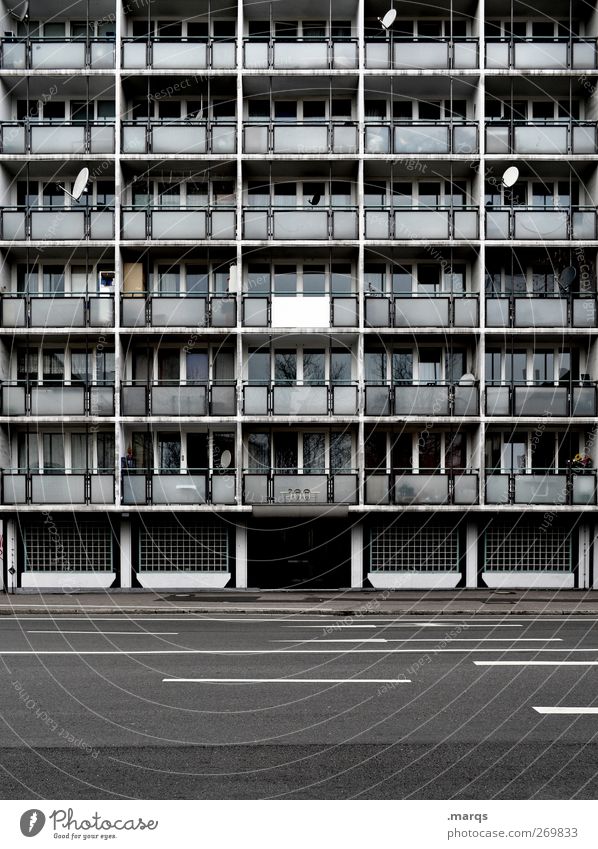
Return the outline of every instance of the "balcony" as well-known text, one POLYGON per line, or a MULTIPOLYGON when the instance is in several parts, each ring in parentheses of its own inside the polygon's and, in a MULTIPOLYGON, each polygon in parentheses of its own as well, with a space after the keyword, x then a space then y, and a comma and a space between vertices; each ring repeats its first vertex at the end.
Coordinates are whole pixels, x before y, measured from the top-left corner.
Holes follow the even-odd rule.
POLYGON ((486 154, 534 154, 555 155, 594 154, 598 152, 597 131, 597 123, 593 121, 557 122, 518 122, 516 123, 494 121, 486 124, 486 154))
POLYGON ((478 152, 477 125, 471 122, 436 122, 432 124, 415 122, 388 122, 384 123, 368 123, 365 127, 365 154, 393 154, 397 155, 410 154, 469 154, 478 152))
POLYGON ((0 388, 1 415, 6 416, 114 416, 114 384, 65 385, 61 383, 31 383, 24 381, 5 381, 0 388))
POLYGON ((445 472, 430 472, 424 470, 417 473, 412 470, 396 470, 391 474, 378 474, 366 469, 365 492, 365 503, 369 505, 393 505, 400 506, 423 505, 472 505, 478 502, 479 477, 477 470, 445 472))
POLYGON ((596 39, 574 38, 541 38, 514 40, 506 38, 492 38, 486 40, 486 68, 491 69, 538 70, 562 70, 593 69, 597 68, 596 39))
POLYGON ((349 70, 358 68, 358 40, 348 38, 341 40, 322 38, 311 38, 303 40, 279 38, 259 40, 244 39, 244 68, 254 70, 265 70, 269 69, 280 70, 349 70))
POLYGON ((193 120, 177 122, 156 120, 144 123, 136 122, 122 122, 122 153, 127 154, 173 154, 188 155, 211 154, 236 154, 236 126, 233 122, 228 124, 193 120))
POLYGON ((36 471, 15 470, 5 470, 2 475, 2 503, 6 505, 47 504, 80 506, 87 505, 109 505, 115 503, 115 475, 102 472, 84 472, 73 470, 57 473, 53 471, 43 474, 36 471))
POLYGON ((142 241, 151 240, 167 240, 182 241, 216 239, 225 240, 234 240, 236 235, 236 212, 233 208, 179 207, 169 207, 160 208, 146 208, 124 207, 122 214, 122 239, 142 241))
POLYGON ((0 326, 4 328, 48 328, 52 327, 61 328, 94 327, 105 328, 114 326, 114 296, 106 294, 100 296, 86 295, 60 295, 56 294, 38 295, 4 294, 0 302, 1 317, 0 326))
POLYGON ((413 382, 405 385, 367 384, 365 388, 365 415, 379 417, 392 416, 479 416, 479 389, 477 385, 458 385, 438 382, 434 384, 413 382))
POLYGON ((479 301, 477 295, 447 294, 430 296, 422 295, 414 297, 408 295, 374 296, 365 296, 365 325, 371 327, 400 327, 477 328, 479 321, 479 301))
POLYGON ((486 211, 486 238, 490 240, 571 240, 596 239, 596 208, 589 206, 567 208, 523 207, 490 209, 486 211))
POLYGON ((220 327, 227 328, 236 326, 236 298, 226 296, 165 295, 157 294, 126 294, 121 297, 121 326, 127 328, 158 327, 220 327))
POLYGON ((301 209, 297 210, 250 207, 243 210, 243 238, 250 240, 267 240, 294 241, 317 240, 323 241, 336 240, 353 240, 358 238, 358 212, 356 207, 320 209, 301 209))
POLYGON ((486 326, 490 328, 498 327, 535 328, 547 327, 552 328, 557 327, 592 328, 597 326, 597 304, 595 296, 579 297, 544 296, 540 297, 511 295, 502 297, 486 296, 486 326))
POLYGON ((358 504, 358 474, 352 471, 330 473, 280 471, 268 473, 253 471, 245 471, 243 477, 243 504, 270 504, 291 506, 299 508, 316 505, 337 504, 358 504))
POLYGON ((328 295, 299 297, 295 296, 256 296, 243 296, 243 327, 293 327, 298 328, 321 327, 356 327, 358 323, 358 300, 356 296, 342 296, 328 295))
POLYGON ((358 385, 334 385, 330 384, 314 385, 287 385, 283 384, 259 385, 248 384, 243 387, 243 414, 250 416, 355 416, 358 412, 358 385))
POLYGON ((43 155, 54 154, 65 155, 114 153, 115 125, 102 122, 81 123, 63 122, 59 124, 41 123, 37 124, 26 121, 10 123, 1 123, 0 128, 1 133, 0 148, 3 154, 43 155))
POLYGON ((211 473, 207 470, 187 473, 179 473, 164 469, 157 472, 153 470, 140 470, 122 474, 122 504, 131 506, 150 505, 180 505, 187 504, 196 505, 207 504, 230 505, 236 504, 236 488, 234 471, 226 473, 211 473))
POLYGON ((410 240, 473 240, 479 238, 479 207, 465 207, 453 208, 447 207, 425 208, 419 207, 394 209, 389 207, 369 208, 365 212, 365 238, 371 240, 385 240, 394 239, 403 241, 410 240))
POLYGON ((108 39, 68 39, 4 38, 1 42, 1 68, 8 70, 108 70, 115 68, 115 41, 108 39))
POLYGON ((245 126, 243 152, 247 154, 356 154, 358 150, 358 130, 355 122, 304 123, 286 123, 282 124, 264 123, 251 123, 245 126))
POLYGON ((5 241, 57 241, 110 240, 114 239, 114 210, 102 207, 76 208, 72 207, 44 208, 36 209, 21 207, 1 207, 0 212, 0 238, 5 241))
POLYGON ((178 417, 183 416, 234 416, 236 412, 236 385, 229 383, 195 384, 157 384, 151 385, 128 381, 121 386, 121 415, 135 417, 158 416, 178 417))
POLYGON ((366 39, 365 50, 365 65, 368 70, 380 69, 405 70, 454 69, 473 70, 478 68, 478 43, 476 38, 466 38, 454 39, 444 38, 426 39, 400 38, 394 37, 387 39, 366 39))
POLYGON ((230 70, 236 68, 236 41, 204 40, 189 38, 172 40, 160 38, 141 39, 122 38, 122 67, 126 70, 146 69, 161 70, 187 70, 195 72, 197 70, 230 70))
POLYGON ((487 504, 550 505, 562 506, 567 505, 596 506, 597 502, 596 471, 591 470, 578 473, 570 471, 556 472, 552 470, 533 470, 526 469, 517 474, 509 473, 499 473, 494 470, 487 470, 485 500, 487 504))
POLYGON ((593 417, 597 414, 596 391, 596 383, 589 382, 582 385, 569 384, 565 385, 486 385, 485 395, 486 416, 527 416, 536 418, 550 416, 579 417, 593 417))

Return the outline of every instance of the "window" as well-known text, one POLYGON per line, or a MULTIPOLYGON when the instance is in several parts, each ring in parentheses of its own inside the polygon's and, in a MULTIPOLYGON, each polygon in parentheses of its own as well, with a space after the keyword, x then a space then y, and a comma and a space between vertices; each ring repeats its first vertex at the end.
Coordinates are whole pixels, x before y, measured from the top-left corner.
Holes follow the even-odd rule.
POLYGON ((392 290, 394 294, 409 294, 412 292, 413 274, 412 266, 400 266, 396 265, 392 267, 392 290))
POLYGON ((262 349, 249 349, 248 366, 248 379, 251 384, 268 384, 270 381, 270 351, 262 349))
POLYGON ((295 295, 297 292, 297 272, 295 266, 285 265, 276 265, 274 268, 274 293, 278 295, 295 295))
POLYGON ((17 381, 29 381, 36 382, 38 379, 38 354, 36 350, 19 349, 17 353, 17 381))
POLYGON ((330 355, 330 380, 332 384, 340 385, 351 383, 351 366, 352 356, 349 351, 335 351, 333 350, 330 355))
POLYGON ((75 473, 80 473, 85 472, 93 467, 92 450, 92 443, 87 433, 71 433, 71 470, 75 473))
POLYGON ((307 433, 303 435, 303 471, 309 473, 324 473, 326 465, 325 438, 325 433, 307 433))
POLYGON ((442 380, 442 353, 440 349, 424 349, 419 351, 419 380, 422 382, 435 383, 442 380))
POLYGON ((208 379, 208 356, 207 352, 186 352, 186 380, 187 384, 193 383, 206 383, 208 379))
POLYGON ((251 264, 248 266, 247 281, 247 290, 248 294, 269 294, 271 287, 271 279, 270 268, 268 265, 256 264, 251 264))
POLYGON ((297 433, 276 432, 273 437, 274 447, 274 466, 277 471, 296 471, 298 467, 297 433))
POLYGON ((45 472, 63 472, 65 468, 64 438, 62 433, 44 433, 42 436, 43 452, 43 467, 45 472))
POLYGON ((274 201, 276 206, 295 206, 297 202, 297 188, 296 183, 277 183, 274 187, 274 201))
POLYGON ((350 264, 338 263, 333 263, 331 267, 331 294, 350 294, 352 290, 352 272, 350 264))
POLYGON ((192 294, 197 295, 201 294, 206 295, 208 292, 208 275, 207 270, 204 266, 191 265, 186 266, 186 290, 187 294, 192 294))
POLYGON ((179 266, 158 265, 158 289, 161 294, 178 294, 181 288, 180 283, 180 273, 179 266))
POLYGON ((158 433, 158 445, 159 465, 162 473, 170 474, 174 474, 180 471, 181 451, 181 441, 180 436, 168 433, 158 433))
POLYGON ((352 439, 349 433, 333 432, 330 436, 330 471, 334 473, 351 471, 352 467, 352 439))
POLYGON ((64 379, 64 362, 65 356, 63 350, 58 350, 44 349, 42 358, 43 362, 43 380, 46 381, 62 382, 64 379))
POLYGON ((75 384, 80 384, 87 385, 91 380, 91 353, 82 351, 71 351, 71 382, 75 384))
POLYGON ((364 360, 365 372, 365 379, 367 383, 386 383, 386 354, 383 352, 366 352, 364 360))
POLYGON ((297 382, 297 356, 296 352, 290 351, 276 351, 274 361, 274 378, 277 383, 289 385, 297 382))
POLYGON ((397 471, 411 470, 413 465, 412 458, 413 447, 411 434, 402 433, 396 436, 391 435, 391 448, 392 468, 397 471))
POLYGON ((158 349, 158 380, 162 383, 169 385, 178 384, 180 379, 180 355, 178 349, 158 349))
POLYGON ((248 438, 248 466, 250 471, 261 471, 269 472, 270 468, 270 438, 268 433, 251 433, 248 438))
POLYGON ((99 472, 113 472, 115 464, 115 443, 114 434, 110 433, 105 433, 97 432, 97 468, 99 472))
POLYGON ((438 293, 440 286, 440 272, 441 270, 439 265, 421 264, 417 265, 418 285, 418 292, 423 293, 434 294, 438 293))
POLYGON ((187 469, 191 472, 204 472, 209 468, 208 457, 208 435, 204 433, 187 433, 187 469))
POLYGON ((19 470, 26 471, 35 471, 39 469, 38 444, 38 437, 36 433, 19 433, 17 441, 18 465, 19 470))
POLYGON ((386 473, 386 434, 379 432, 370 432, 365 439, 364 451, 365 453, 365 466, 367 470, 382 473, 386 473))
POLYGON ((57 294, 64 293, 65 289, 65 283, 64 266, 58 266, 44 265, 43 268, 42 281, 44 294, 57 294))
POLYGON ((303 293, 306 295, 325 295, 326 285, 325 265, 317 266, 304 266, 303 271, 303 293))
POLYGON ((22 294, 26 294, 37 293, 38 287, 38 270, 36 266, 19 265, 17 267, 17 293, 22 294))
POLYGON ((322 385, 325 381, 325 356, 324 351, 310 350, 303 350, 303 383, 306 385, 322 385))
POLYGON ((115 378, 115 355, 113 350, 102 349, 97 351, 96 358, 96 379, 98 383, 114 384, 115 378))
POLYGON ((392 355, 392 375, 393 383, 397 384, 406 383, 411 383, 413 379, 413 355, 411 351, 394 351, 392 355))

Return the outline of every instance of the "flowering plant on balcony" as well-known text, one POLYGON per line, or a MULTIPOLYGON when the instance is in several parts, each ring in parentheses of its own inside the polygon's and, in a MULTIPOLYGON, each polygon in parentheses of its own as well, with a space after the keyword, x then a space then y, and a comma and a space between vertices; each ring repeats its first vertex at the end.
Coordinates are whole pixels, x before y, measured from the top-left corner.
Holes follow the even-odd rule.
POLYGON ((577 453, 574 457, 569 463, 571 469, 575 472, 581 472, 585 470, 589 470, 592 466, 592 458, 584 452, 582 453, 577 453))

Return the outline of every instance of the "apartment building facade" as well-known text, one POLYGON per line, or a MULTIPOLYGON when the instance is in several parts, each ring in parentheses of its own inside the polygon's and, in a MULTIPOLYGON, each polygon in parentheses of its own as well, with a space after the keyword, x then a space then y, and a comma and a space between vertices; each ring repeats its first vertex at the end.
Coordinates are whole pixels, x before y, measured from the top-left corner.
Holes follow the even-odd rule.
POLYGON ((5 1, 2 11, 0 149, 0 380, 1 502, 4 588, 311 588, 598 587, 595 448, 597 359, 596 256, 598 21, 594 5, 570 0, 536 10, 517 2, 400 2, 391 29, 381 26, 387 0, 263 2, 188 0, 75 0, 66 10, 55 0, 5 1), (75 200, 73 184, 83 168, 90 169, 86 192, 75 200))

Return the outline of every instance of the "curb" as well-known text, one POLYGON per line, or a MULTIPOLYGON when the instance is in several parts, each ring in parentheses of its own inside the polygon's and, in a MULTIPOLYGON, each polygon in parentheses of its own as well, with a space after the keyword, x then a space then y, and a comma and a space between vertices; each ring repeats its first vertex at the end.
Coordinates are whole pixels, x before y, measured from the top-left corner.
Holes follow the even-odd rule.
POLYGON ((594 610, 563 608, 539 610, 535 609, 506 607, 498 610, 495 605, 489 610, 482 608, 469 609, 461 608, 442 609, 418 608, 365 610, 361 608, 340 609, 336 608, 280 607, 259 608, 245 607, 178 607, 174 608, 140 607, 92 607, 24 606, 15 605, 14 607, 0 607, 0 616, 32 615, 36 614, 65 615, 165 615, 169 616, 183 614, 256 614, 315 615, 341 617, 348 616, 360 617, 373 616, 483 616, 487 617, 524 615, 537 617, 577 615, 586 616, 598 616, 598 607, 594 610))

